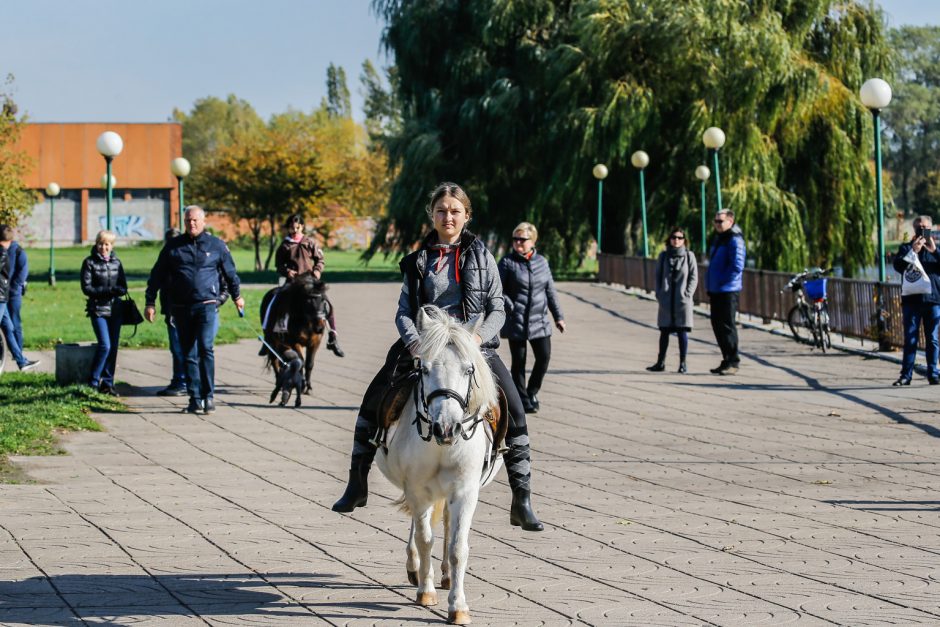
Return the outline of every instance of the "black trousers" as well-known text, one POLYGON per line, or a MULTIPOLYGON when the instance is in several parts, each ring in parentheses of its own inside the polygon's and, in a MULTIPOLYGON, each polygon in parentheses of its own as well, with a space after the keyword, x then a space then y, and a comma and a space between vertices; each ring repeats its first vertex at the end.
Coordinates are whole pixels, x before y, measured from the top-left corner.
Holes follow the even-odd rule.
POLYGON ((739 302, 739 292, 710 293, 711 323, 716 340, 722 353, 722 361, 729 365, 738 366, 740 361, 738 349, 738 335, 735 321, 739 302))
POLYGON ((523 340, 508 340, 511 354, 511 365, 510 369, 513 381, 520 396, 524 401, 535 395, 540 391, 551 358, 551 336, 527 341, 531 345, 534 358, 534 362, 531 374, 527 383, 525 379, 527 355, 527 342, 523 340))

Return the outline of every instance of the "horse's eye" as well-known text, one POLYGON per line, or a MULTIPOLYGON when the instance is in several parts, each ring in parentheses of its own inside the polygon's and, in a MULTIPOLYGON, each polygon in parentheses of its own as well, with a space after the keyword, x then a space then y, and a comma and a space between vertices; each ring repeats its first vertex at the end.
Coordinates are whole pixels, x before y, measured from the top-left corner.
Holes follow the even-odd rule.
POLYGON ((427 375, 430 374, 430 369, 426 366, 422 366, 421 369, 423 375, 427 375))

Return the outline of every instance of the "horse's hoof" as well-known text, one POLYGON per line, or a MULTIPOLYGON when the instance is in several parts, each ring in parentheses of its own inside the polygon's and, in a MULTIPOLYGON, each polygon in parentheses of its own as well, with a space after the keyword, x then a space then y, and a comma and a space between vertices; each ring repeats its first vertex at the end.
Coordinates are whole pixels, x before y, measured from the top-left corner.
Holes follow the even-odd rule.
POLYGON ((446 590, 450 590, 451 581, 449 577, 442 577, 440 585, 440 589, 446 590))
POLYGON ((418 592, 416 602, 420 605, 426 607, 437 605, 438 601, 437 594, 434 592, 424 592, 419 594, 418 592))
POLYGON ((457 610, 459 611, 453 611, 448 613, 448 623, 458 625, 467 625, 472 623, 469 611, 457 610))
POLYGON ((411 585, 417 586, 418 584, 417 572, 415 571, 407 571, 408 580, 411 585))

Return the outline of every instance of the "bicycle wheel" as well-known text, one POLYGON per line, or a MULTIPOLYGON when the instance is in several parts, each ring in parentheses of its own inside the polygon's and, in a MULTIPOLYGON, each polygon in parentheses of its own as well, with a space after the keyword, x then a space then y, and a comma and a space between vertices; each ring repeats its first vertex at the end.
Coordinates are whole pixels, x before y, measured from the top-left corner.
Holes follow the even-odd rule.
POLYGON ((788 325, 796 341, 807 344, 813 342, 813 335, 811 331, 811 322, 807 314, 806 310, 798 305, 794 305, 788 313, 787 318, 788 325))
POLYGON ((814 339, 814 346, 820 349, 824 354, 827 350, 823 322, 823 317, 821 311, 817 309, 814 311, 813 318, 813 328, 812 328, 814 339))
POLYGON ((829 315, 827 310, 824 306, 820 311, 821 325, 821 333, 823 344, 826 349, 831 349, 832 345, 830 332, 829 315))

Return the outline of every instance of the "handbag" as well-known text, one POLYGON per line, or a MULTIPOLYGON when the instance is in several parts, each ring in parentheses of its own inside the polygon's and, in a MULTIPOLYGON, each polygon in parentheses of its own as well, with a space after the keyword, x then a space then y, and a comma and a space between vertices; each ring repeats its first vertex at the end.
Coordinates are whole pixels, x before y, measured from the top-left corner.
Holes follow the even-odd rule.
POLYGON ((121 322, 122 326, 127 326, 132 325, 136 327, 131 337, 136 336, 137 326, 142 323, 144 319, 135 302, 129 295, 125 294, 124 299, 119 301, 121 309, 122 320, 121 322))
POLYGON ((902 296, 919 295, 930 295, 932 292, 932 284, 924 269, 918 256, 911 249, 903 258, 909 265, 902 275, 902 296))

